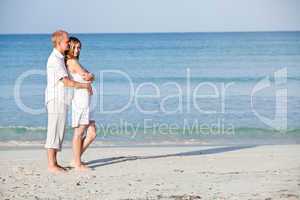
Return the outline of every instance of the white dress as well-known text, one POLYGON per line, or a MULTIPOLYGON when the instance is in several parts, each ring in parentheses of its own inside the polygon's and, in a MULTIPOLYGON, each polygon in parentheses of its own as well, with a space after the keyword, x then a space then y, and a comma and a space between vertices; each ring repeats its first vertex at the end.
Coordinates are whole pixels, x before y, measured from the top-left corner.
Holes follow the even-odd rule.
MULTIPOLYGON (((87 125, 89 124, 91 119, 90 106, 90 100, 91 102, 90 96, 87 89, 82 89, 74 88, 74 92, 72 102, 72 128, 77 127, 80 125, 87 125)), ((70 72, 70 75, 72 79, 73 80, 82 83, 87 83, 79 74, 70 72)))

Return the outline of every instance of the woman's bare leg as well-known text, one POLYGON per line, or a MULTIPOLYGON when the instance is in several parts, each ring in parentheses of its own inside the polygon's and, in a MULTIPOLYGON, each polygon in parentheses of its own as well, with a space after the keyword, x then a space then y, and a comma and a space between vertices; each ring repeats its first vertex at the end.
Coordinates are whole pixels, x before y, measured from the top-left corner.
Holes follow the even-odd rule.
POLYGON ((88 169, 88 167, 82 164, 81 160, 82 144, 82 138, 85 128, 86 130, 86 125, 80 125, 79 127, 75 128, 74 129, 73 142, 72 140, 73 154, 74 166, 76 170, 78 170, 83 171, 88 169))
POLYGON ((83 141, 82 144, 81 155, 82 155, 91 143, 95 140, 96 136, 96 128, 95 121, 90 121, 90 123, 87 128, 87 132, 86 136, 83 141))

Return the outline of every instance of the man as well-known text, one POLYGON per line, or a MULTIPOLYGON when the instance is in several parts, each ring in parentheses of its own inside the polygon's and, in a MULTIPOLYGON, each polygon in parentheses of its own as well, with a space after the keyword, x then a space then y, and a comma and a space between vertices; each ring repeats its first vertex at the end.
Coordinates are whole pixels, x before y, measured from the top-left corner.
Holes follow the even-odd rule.
POLYGON ((62 30, 58 30, 52 34, 52 42, 54 48, 48 59, 47 66, 47 87, 45 93, 45 103, 47 108, 48 116, 48 120, 47 137, 45 147, 47 149, 48 159, 48 171, 55 173, 63 172, 66 170, 57 163, 57 152, 61 150, 63 140, 65 132, 67 117, 68 105, 70 105, 72 98, 70 91, 67 87, 76 88, 80 88, 87 89, 91 95, 92 93, 91 83, 80 83, 69 79, 68 73, 65 65, 64 58, 64 53, 69 47, 69 40, 68 33, 62 30))

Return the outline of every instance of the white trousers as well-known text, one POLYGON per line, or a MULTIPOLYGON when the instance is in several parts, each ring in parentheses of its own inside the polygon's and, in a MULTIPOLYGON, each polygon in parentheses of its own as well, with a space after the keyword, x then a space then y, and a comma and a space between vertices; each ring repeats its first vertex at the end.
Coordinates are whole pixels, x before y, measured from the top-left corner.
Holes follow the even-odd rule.
POLYGON ((47 137, 45 145, 45 148, 51 148, 56 149, 61 152, 61 149, 66 129, 67 118, 68 106, 64 103, 56 100, 52 100, 47 103, 48 120, 47 137))

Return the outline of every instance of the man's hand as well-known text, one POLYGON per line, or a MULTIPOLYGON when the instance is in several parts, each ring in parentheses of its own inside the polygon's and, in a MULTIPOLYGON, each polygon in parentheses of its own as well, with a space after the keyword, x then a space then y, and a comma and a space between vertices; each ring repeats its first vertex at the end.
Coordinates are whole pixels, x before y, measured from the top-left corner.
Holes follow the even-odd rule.
POLYGON ((90 96, 93 95, 93 90, 91 84, 89 84, 89 87, 87 89, 90 96))
POLYGON ((87 83, 82 83, 80 84, 84 84, 84 88, 88 90, 89 95, 93 95, 93 90, 91 84, 91 82, 87 83))

